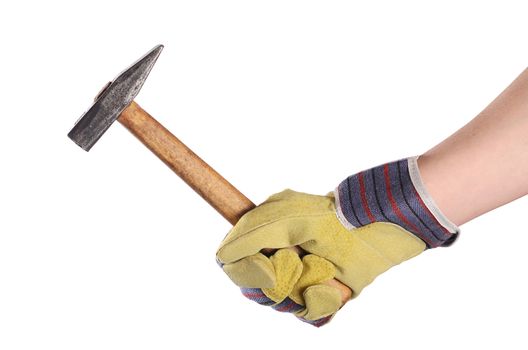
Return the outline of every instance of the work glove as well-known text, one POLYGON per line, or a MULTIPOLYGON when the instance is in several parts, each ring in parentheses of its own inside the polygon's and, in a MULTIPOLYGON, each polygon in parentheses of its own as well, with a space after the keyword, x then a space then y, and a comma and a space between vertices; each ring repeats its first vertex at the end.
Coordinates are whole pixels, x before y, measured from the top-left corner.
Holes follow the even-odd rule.
POLYGON ((338 287, 340 282, 351 289, 351 298, 355 298, 380 274, 430 248, 452 245, 460 230, 444 216, 428 194, 419 174, 416 157, 410 157, 377 166, 348 177, 332 192, 324 196, 302 193, 287 189, 272 196, 242 217, 221 242, 216 254, 217 261, 233 282, 239 286, 245 296, 261 304, 270 306, 279 311, 291 312, 301 320, 318 327, 330 321, 347 299, 338 287))

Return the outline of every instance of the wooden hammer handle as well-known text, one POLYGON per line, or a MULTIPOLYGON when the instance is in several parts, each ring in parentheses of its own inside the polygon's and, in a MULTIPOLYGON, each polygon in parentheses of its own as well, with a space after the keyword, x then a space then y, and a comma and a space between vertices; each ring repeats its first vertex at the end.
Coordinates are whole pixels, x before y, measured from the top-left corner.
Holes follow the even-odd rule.
MULTIPOLYGON (((121 114, 118 120, 124 126, 160 159, 233 225, 247 212, 256 206, 251 201, 211 167, 136 103, 132 102, 121 114)), ((340 290, 343 304, 351 298, 351 290, 345 285, 336 280, 330 280, 327 284, 332 285, 340 290)), ((300 252, 300 247, 292 247, 296 252, 300 252)), ((272 249, 263 251, 271 253, 272 249)))
POLYGON ((167 129, 145 111, 137 103, 132 102, 130 106, 123 111, 118 120, 123 125, 160 159, 202 197, 226 219, 234 226, 242 215, 256 206, 251 201, 184 144, 167 129))

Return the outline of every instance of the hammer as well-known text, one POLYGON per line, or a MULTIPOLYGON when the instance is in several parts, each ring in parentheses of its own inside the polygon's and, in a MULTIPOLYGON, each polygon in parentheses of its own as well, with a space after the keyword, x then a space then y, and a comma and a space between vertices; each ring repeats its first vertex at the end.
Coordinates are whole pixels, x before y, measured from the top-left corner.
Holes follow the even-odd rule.
MULTIPOLYGON (((86 151, 90 150, 116 119, 123 125, 162 161, 225 218, 229 222, 233 225, 247 212, 256 206, 251 201, 150 115, 133 101, 139 92, 163 49, 163 45, 158 45, 120 74, 99 93, 91 107, 82 115, 68 134, 69 138, 86 151)), ((340 290, 343 304, 351 298, 351 290, 345 285, 336 280, 328 282, 340 290)), ((297 252, 301 252, 299 247, 293 247, 297 252)), ((273 250, 266 250, 265 253, 272 254, 273 250)))

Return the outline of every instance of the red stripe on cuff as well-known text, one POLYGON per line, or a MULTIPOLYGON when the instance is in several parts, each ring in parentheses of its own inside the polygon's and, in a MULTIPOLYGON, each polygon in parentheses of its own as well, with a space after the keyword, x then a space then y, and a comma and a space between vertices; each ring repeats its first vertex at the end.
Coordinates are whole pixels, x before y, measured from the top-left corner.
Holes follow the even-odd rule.
POLYGON ((376 221, 375 218, 371 212, 366 198, 366 194, 365 187, 364 183, 363 172, 360 172, 358 176, 359 180, 360 188, 360 194, 362 205, 371 223, 375 221, 376 221))
MULTIPOLYGON (((407 220, 407 219, 400 210, 397 204, 392 195, 389 176, 389 168, 388 164, 385 164, 383 170, 384 170, 384 174, 385 182, 388 198, 391 204, 392 208, 394 212, 398 217, 401 220, 414 230, 415 232, 420 233, 420 237, 424 236, 422 232, 413 224, 407 220)), ((431 242, 427 243, 431 245, 431 242)))

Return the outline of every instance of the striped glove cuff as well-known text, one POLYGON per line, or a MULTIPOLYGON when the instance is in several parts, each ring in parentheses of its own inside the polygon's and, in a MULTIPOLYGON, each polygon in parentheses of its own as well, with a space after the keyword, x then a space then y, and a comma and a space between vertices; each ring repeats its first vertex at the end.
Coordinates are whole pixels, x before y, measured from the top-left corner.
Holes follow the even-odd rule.
POLYGON ((451 245, 456 239, 460 231, 458 227, 450 221, 441 212, 427 192, 421 178, 417 164, 418 155, 395 161, 362 171, 349 177, 340 183, 335 192, 337 214, 342 224, 349 229, 360 227, 375 222, 389 222, 399 225, 424 241, 428 248, 451 245))

